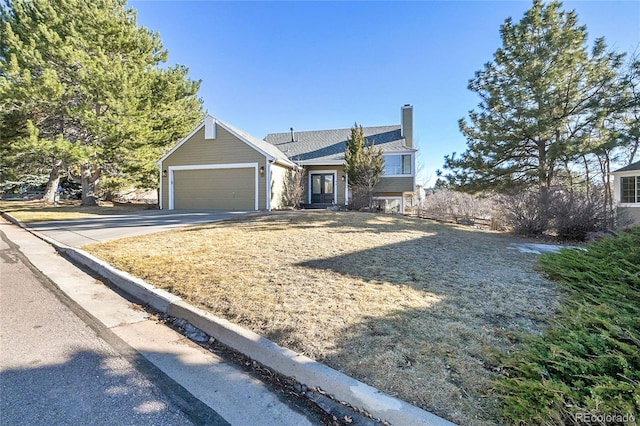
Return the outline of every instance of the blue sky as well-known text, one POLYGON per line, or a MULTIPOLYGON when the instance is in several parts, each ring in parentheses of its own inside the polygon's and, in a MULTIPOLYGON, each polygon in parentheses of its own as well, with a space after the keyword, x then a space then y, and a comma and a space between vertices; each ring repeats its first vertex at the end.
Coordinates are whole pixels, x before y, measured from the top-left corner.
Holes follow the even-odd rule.
MULTIPOLYGON (((477 105, 479 98, 467 89, 468 80, 488 62, 500 44, 499 27, 510 16, 517 22, 531 6, 531 1, 294 2, 145 1, 134 0, 128 4, 138 11, 138 23, 159 32, 164 45, 169 51, 169 63, 189 66, 191 78, 202 80, 200 94, 209 113, 262 139, 267 133, 286 132, 292 127, 299 131, 351 127, 355 121, 364 126, 399 124, 401 106, 408 103, 414 106, 415 132, 421 166, 418 183, 434 183, 436 169, 442 167, 444 155, 465 150, 466 142, 458 128, 458 121, 477 105)), ((595 37, 605 37, 608 45, 618 51, 640 50, 640 1, 566 1, 564 7, 577 12, 580 24, 587 26, 591 45, 595 37)))

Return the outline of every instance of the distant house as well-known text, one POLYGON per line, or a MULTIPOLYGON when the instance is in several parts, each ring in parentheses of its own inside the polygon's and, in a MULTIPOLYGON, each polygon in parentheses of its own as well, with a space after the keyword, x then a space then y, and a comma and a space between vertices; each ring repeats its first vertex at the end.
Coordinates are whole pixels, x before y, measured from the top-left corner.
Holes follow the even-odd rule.
MULTIPOLYGON (((274 133, 261 140, 211 116, 207 117, 198 127, 158 161, 160 172, 160 209, 171 209, 270 210, 280 208, 284 179, 288 170, 301 166, 307 170, 303 201, 308 207, 324 207, 332 205, 348 205, 350 198, 348 177, 343 170, 346 141, 350 134, 350 129, 326 130, 274 133)), ((413 143, 413 106, 406 105, 401 108, 401 123, 397 125, 369 127, 364 128, 365 137, 384 152, 385 171, 374 191, 374 201, 381 210, 402 213, 415 188, 415 149, 413 143)))
POLYGON ((619 212, 624 212, 628 217, 634 221, 634 224, 640 226, 640 160, 627 166, 617 170, 612 173, 614 177, 614 197, 619 212))

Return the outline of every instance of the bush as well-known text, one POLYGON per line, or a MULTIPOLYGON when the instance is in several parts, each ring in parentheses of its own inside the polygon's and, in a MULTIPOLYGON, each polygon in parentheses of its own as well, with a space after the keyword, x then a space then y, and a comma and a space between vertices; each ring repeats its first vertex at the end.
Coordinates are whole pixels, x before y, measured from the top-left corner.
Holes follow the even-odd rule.
POLYGON ((496 387, 503 403, 503 416, 508 424, 594 424, 587 421, 579 421, 587 416, 605 415, 629 421, 606 421, 600 424, 633 424, 640 416, 640 227, 633 232, 591 243, 586 251, 564 249, 560 253, 541 256, 539 264, 550 278, 556 280, 568 293, 558 315, 548 330, 541 336, 523 336, 521 349, 503 359, 504 367, 496 387))
POLYGON ((427 194, 421 202, 420 208, 423 212, 434 215, 451 217, 455 219, 464 218, 483 218, 488 219, 494 216, 495 212, 495 204, 493 200, 488 198, 484 198, 461 192, 447 189, 436 189, 427 194))
POLYGON ((580 192, 571 194, 559 191, 553 195, 552 200, 551 210, 553 217, 553 226, 559 238, 569 240, 584 241, 589 233, 605 230, 606 226, 604 214, 605 208, 603 200, 599 196, 588 197, 583 193, 580 192))
POLYGON ((287 171, 284 179, 282 197, 281 195, 283 207, 299 208, 302 202, 304 191, 304 184, 306 172, 302 167, 298 169, 292 169, 287 171))
POLYGON ((548 202, 548 198, 535 191, 522 191, 510 196, 506 196, 500 199, 501 212, 505 222, 514 232, 521 235, 534 236, 542 235, 548 228, 550 218, 548 202))

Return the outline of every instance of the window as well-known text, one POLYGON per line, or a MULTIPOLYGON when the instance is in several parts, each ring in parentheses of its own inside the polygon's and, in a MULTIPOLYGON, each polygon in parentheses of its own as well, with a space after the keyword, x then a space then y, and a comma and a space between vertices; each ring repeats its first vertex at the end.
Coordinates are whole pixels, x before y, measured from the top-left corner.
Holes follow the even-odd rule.
POLYGON ((411 155, 384 155, 384 169, 383 176, 406 175, 411 175, 411 155))
POLYGON ((631 177, 621 177, 621 203, 640 203, 640 176, 635 176, 631 177))

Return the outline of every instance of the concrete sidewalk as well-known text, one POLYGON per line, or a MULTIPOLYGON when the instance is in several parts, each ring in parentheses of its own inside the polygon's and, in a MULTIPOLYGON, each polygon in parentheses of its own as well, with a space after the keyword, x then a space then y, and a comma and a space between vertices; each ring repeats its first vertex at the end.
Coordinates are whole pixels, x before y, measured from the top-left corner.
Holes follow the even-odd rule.
POLYGON ((155 321, 143 310, 120 296, 103 284, 85 273, 60 256, 52 246, 23 229, 0 219, 0 230, 9 240, 18 245, 20 250, 38 270, 48 277, 66 294, 100 322, 198 399, 213 409, 232 425, 310 425, 316 422, 286 405, 261 382, 221 358, 202 348, 175 331, 155 321))

